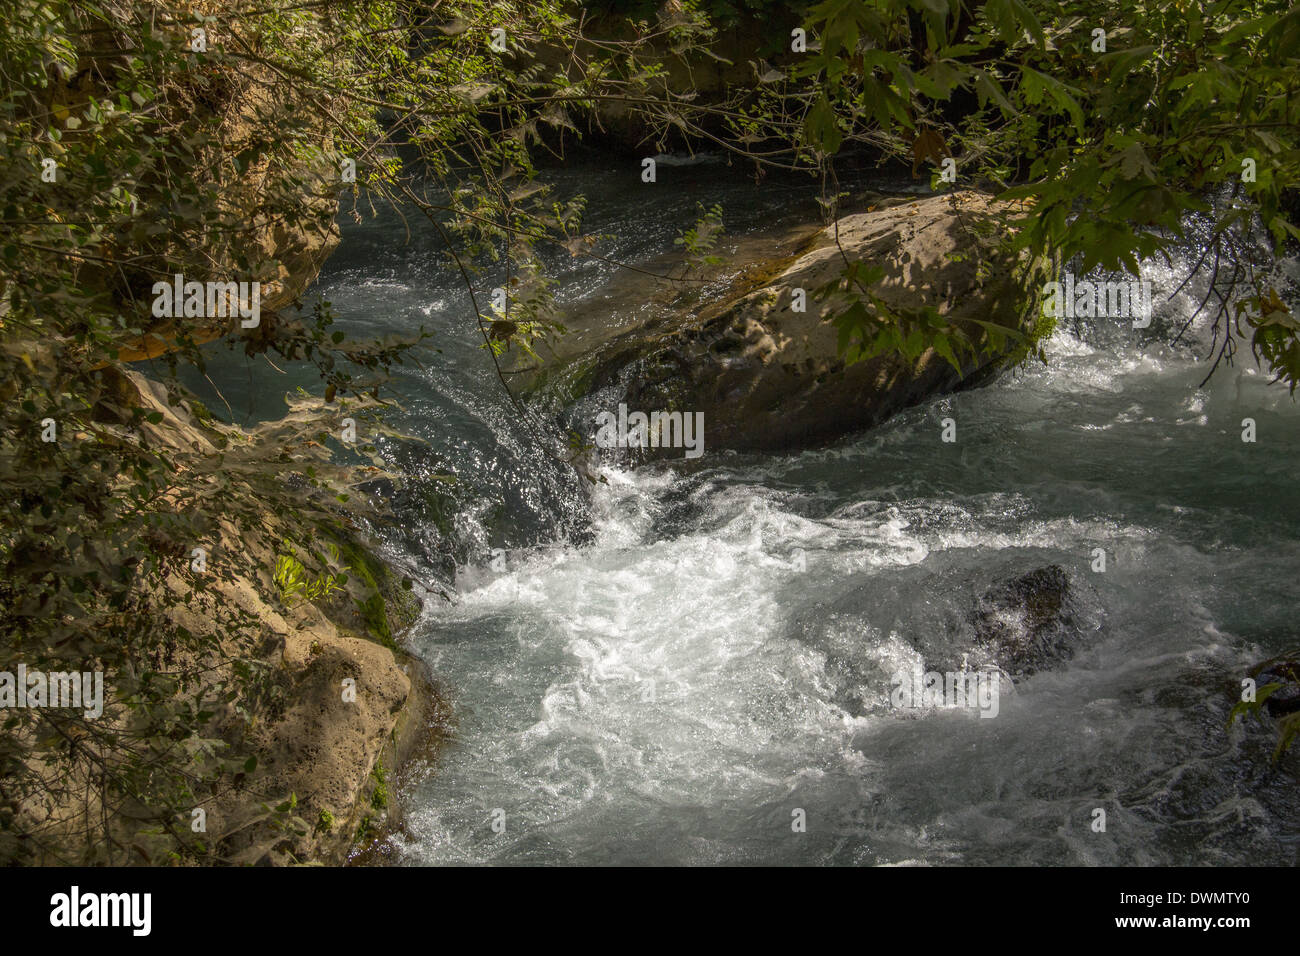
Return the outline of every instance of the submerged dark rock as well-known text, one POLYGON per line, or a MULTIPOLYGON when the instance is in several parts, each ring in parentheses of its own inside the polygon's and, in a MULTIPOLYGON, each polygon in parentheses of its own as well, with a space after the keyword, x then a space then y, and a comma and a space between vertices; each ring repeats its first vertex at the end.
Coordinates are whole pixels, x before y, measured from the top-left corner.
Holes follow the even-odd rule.
POLYGON ((1069 576, 1060 565, 1053 564, 1027 572, 986 592, 979 600, 970 618, 975 630, 978 649, 982 650, 1000 667, 1014 677, 1026 676, 1074 657, 1073 639, 1077 633, 1069 576))
POLYGON ((889 706, 889 695, 900 671, 945 674, 999 670, 1003 675, 1001 693, 1012 693, 1012 684, 1035 673, 1056 668, 1073 658, 1086 635, 1101 626, 1098 611, 1061 565, 1050 564, 1020 572, 1014 564, 993 573, 952 566, 953 555, 937 555, 924 562, 860 580, 831 601, 812 601, 791 620, 791 633, 826 656, 825 674, 834 701, 856 717, 889 706))

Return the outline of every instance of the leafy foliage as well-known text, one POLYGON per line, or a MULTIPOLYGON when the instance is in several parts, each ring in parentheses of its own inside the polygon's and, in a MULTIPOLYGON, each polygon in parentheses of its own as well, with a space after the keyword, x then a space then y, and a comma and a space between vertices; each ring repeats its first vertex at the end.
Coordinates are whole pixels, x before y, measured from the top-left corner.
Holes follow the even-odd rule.
MULTIPOLYGON (((818 40, 792 72, 809 81, 803 139, 815 162, 859 143, 916 164, 954 153, 963 183, 990 184, 1021 205, 1006 217, 1007 252, 1041 262, 1074 263, 1084 274, 1097 267, 1137 274, 1142 258, 1165 256, 1197 239, 1193 227, 1204 227, 1208 237, 1197 267, 1211 269, 1210 288, 1220 303, 1214 319, 1215 366, 1246 340, 1259 360, 1293 390, 1300 380, 1295 317, 1259 265, 1261 241, 1277 256, 1297 236, 1295 202, 1300 173, 1296 87, 1300 69, 1300 13, 1286 0, 1197 4, 1173 0, 1119 5, 1091 1, 826 0, 809 11, 807 24, 818 40), (1244 175, 1245 159, 1254 162, 1254 179, 1244 175)), ((864 326, 866 309, 845 320, 850 328, 864 326)))

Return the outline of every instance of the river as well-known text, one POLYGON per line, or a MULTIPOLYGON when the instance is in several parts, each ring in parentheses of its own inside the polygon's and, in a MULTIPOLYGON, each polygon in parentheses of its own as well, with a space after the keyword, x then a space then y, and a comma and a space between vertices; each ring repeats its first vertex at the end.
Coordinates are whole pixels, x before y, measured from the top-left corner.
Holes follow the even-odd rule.
MULTIPOLYGON (((415 521, 388 538, 393 552, 417 564, 455 563, 455 601, 430 600, 407 643, 430 667, 455 716, 435 754, 404 772, 395 793, 401 822, 386 837, 385 860, 401 864, 1296 864, 1300 810, 1294 759, 1271 770, 1272 733, 1260 725, 1228 731, 1227 715, 1248 667, 1295 644, 1300 550, 1300 409, 1246 358, 1202 387, 1204 341, 1167 347, 1169 325, 1195 305, 1186 293, 1165 304, 1147 332, 1105 321, 1062 327, 1046 346, 1049 360, 1006 375, 992 385, 916 406, 871 432, 794 455, 706 454, 699 468, 632 468, 610 457, 587 493, 571 470, 544 455, 499 389, 456 275, 442 258, 435 233, 385 217, 344 225, 344 241, 317 282, 350 333, 371 334, 428 325, 441 352, 400 373, 398 425, 429 442, 429 455, 405 463, 415 483, 451 472, 462 490, 451 552, 415 521), (1066 569, 1074 597, 1074 656, 1004 689, 996 720, 968 711, 891 709, 889 674, 933 648, 963 652, 970 603, 991 586, 1052 563, 1066 569), (943 418, 957 422, 957 442, 939 440, 943 418), (1240 440, 1245 417, 1256 420, 1257 442, 1240 440), (1106 551, 1106 571, 1094 571, 1096 548, 1106 551)), ((721 202, 733 239, 815 220, 813 189, 792 181, 756 187, 751 178, 716 161, 661 166, 657 184, 641 184, 637 162, 596 162, 548 175, 560 194, 586 193, 588 229, 610 234, 601 251, 630 263, 658 262, 701 203, 721 202)), ((574 314, 636 308, 612 265, 556 258, 562 301, 574 314)), ((213 372, 239 414, 270 415, 286 380, 241 358, 216 359, 213 372)), ((1158 297, 1182 280, 1177 268, 1150 270, 1158 297)))

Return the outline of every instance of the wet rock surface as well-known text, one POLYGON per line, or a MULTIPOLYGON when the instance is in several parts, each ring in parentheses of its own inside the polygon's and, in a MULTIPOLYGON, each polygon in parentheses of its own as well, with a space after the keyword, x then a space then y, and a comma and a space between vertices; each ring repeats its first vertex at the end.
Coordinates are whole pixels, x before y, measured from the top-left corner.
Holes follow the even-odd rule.
POLYGON ((1013 693, 1014 684, 1039 672, 1058 668, 1071 660, 1096 628, 1087 605, 1078 598, 1068 572, 1059 564, 1050 564, 1018 572, 1011 568, 996 571, 993 585, 940 567, 910 566, 897 570, 888 588, 852 590, 830 604, 819 602, 795 618, 791 625, 803 640, 827 655, 827 671, 834 679, 837 702, 856 717, 889 705, 888 697, 899 673, 1001 672, 1000 694, 1013 693))

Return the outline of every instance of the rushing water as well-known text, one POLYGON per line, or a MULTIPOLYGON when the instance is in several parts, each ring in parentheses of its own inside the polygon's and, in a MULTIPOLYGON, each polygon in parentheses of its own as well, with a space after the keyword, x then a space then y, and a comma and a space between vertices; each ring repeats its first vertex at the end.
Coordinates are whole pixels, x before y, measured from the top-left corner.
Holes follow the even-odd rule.
MULTIPOLYGON (((1060 331, 1047 347, 1051 362, 910 410, 870 433, 795 455, 758 457, 706 452, 702 467, 626 469, 613 460, 587 496, 571 473, 541 456, 499 392, 454 276, 438 258, 433 237, 381 223, 350 227, 319 285, 353 331, 382 331, 422 321, 436 329, 442 354, 404 377, 405 427, 427 439, 439 465, 471 488, 458 531, 463 541, 455 602, 431 602, 408 640, 446 692, 455 717, 438 752, 402 780, 389 856, 400 863, 542 863, 1139 864, 1297 861, 1300 808, 1294 760, 1270 770, 1271 731, 1224 727, 1240 678, 1253 663, 1296 643, 1300 502, 1293 489, 1300 456, 1300 413, 1284 390, 1241 362, 1198 389, 1206 370, 1193 349, 1161 345, 1188 300, 1170 302, 1150 334, 1107 323, 1060 331), (960 711, 900 711, 889 708, 890 674, 936 648, 959 655, 969 646, 968 608, 990 586, 1052 563, 1068 570, 1077 607, 1073 657, 1004 689, 995 720, 960 711), (1256 419, 1259 442, 1241 442, 1242 418, 1256 419), (942 418, 957 421, 957 443, 940 442, 942 418), (1092 832, 1094 808, 1106 810, 1106 832, 1092 832), (1094 548, 1107 552, 1105 573, 1092 571, 1094 548)), ((760 190, 716 165, 676 168, 676 185, 641 186, 633 168, 556 174, 561 187, 588 193, 592 227, 619 234, 608 252, 636 262, 665 253, 700 201, 722 200, 733 235, 810 219, 816 207, 793 186, 760 190)), ((576 312, 619 298, 609 267, 581 261, 562 265, 563 297, 576 312)), ((418 527, 393 544, 419 553, 418 527)), ((1181 276, 1165 271, 1155 283, 1170 289, 1181 276)))

